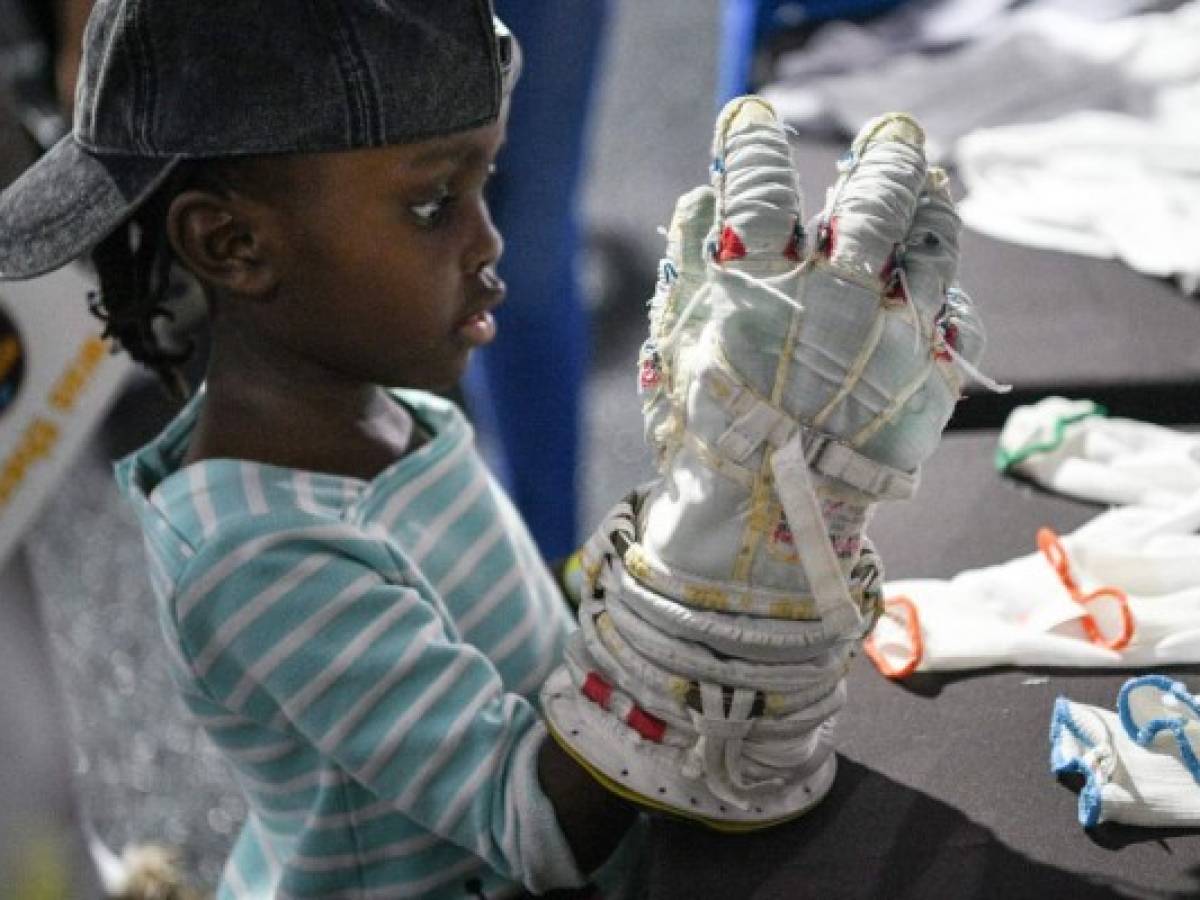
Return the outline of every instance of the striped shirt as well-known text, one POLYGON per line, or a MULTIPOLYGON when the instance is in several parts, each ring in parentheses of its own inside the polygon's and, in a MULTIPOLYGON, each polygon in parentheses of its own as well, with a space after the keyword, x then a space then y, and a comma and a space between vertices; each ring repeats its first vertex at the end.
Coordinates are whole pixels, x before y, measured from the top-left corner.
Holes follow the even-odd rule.
POLYGON ((536 691, 559 660, 572 618, 514 508, 476 454, 470 427, 452 405, 422 392, 399 390, 396 394, 434 438, 369 481, 224 458, 179 466, 204 396, 202 391, 158 438, 117 465, 118 480, 137 508, 172 668, 186 705, 230 763, 248 799, 249 813, 225 870, 218 897, 463 898, 474 879, 489 899, 580 882, 574 861, 536 776, 536 752, 546 733, 536 710, 536 691))

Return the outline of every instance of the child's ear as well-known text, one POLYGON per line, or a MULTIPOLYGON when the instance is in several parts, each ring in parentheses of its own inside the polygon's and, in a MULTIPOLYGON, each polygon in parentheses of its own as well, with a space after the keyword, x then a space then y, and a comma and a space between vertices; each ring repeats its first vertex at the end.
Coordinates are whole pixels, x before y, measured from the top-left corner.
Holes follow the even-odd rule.
POLYGON ((272 238, 272 220, 266 207, 247 198, 223 196, 199 189, 184 190, 171 201, 167 216, 167 235, 179 260, 203 282, 235 295, 261 297, 270 294, 277 285, 276 261, 271 249, 276 243, 272 238))

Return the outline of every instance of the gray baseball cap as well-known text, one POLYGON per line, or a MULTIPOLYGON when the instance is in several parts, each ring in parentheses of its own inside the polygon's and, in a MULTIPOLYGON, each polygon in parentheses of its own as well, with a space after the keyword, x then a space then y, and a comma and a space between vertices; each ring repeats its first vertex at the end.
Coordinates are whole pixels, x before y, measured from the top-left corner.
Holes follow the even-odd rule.
POLYGON ((255 154, 334 151, 413 142, 487 124, 497 119, 516 50, 511 35, 494 17, 488 0, 97 0, 85 32, 73 130, 0 195, 0 279, 30 278, 56 268, 89 251, 153 193, 182 160, 255 154))

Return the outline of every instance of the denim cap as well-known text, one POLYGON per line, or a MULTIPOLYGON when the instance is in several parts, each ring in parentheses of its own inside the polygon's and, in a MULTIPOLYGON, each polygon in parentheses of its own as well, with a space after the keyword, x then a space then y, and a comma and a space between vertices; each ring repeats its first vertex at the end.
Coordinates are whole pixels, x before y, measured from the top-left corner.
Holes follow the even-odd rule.
POLYGON ((338 151, 413 142, 485 125, 498 118, 507 81, 515 77, 515 41, 493 14, 488 0, 98 0, 88 22, 77 89, 74 129, 0 195, 0 279, 25 279, 50 271, 91 250, 159 187, 181 160, 256 154, 338 151))

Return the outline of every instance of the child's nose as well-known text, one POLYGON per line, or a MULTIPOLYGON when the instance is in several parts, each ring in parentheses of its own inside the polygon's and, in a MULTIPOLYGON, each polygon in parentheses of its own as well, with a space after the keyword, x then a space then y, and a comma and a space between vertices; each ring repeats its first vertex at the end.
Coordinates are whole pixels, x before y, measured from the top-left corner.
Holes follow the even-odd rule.
POLYGON ((468 252, 468 271, 473 272, 495 264, 502 255, 504 248, 504 240, 494 223, 486 202, 480 202, 477 206, 477 214, 472 233, 472 239, 468 252))

